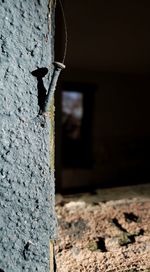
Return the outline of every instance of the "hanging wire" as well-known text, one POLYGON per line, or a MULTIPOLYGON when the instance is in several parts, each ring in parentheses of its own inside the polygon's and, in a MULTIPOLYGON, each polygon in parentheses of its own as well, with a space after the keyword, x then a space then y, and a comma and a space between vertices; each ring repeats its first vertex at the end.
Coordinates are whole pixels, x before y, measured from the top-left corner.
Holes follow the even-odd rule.
MULTIPOLYGON (((62 63, 64 63, 66 56, 67 52, 68 38, 68 34, 67 25, 64 9, 63 5, 61 0, 58 0, 58 1, 60 5, 63 21, 64 27, 65 36, 64 51, 62 61, 62 63)), ((51 32, 51 21, 52 11, 52 7, 56 7, 56 4, 57 0, 49 0, 48 3, 48 30, 46 36, 46 41, 48 41, 49 32, 50 34, 51 32)))
POLYGON ((64 63, 66 56, 67 52, 68 40, 68 35, 67 24, 65 14, 63 5, 61 0, 58 0, 60 5, 63 19, 64 26, 65 36, 64 52, 63 56, 62 63, 64 63))

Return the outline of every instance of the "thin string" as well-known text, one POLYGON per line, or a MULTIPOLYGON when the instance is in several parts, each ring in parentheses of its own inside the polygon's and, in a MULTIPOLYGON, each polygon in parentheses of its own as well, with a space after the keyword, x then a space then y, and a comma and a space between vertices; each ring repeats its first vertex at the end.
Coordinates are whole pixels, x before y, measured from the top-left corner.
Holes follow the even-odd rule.
POLYGON ((68 39, 68 35, 67 24, 65 14, 63 5, 61 0, 58 0, 60 5, 63 19, 64 26, 65 36, 64 52, 63 56, 62 63, 64 63, 66 57, 67 51, 68 39))
MULTIPOLYGON (((67 52, 68 38, 68 33, 66 19, 63 5, 61 0, 58 0, 61 8, 62 15, 64 27, 65 35, 64 53, 63 54, 62 63, 66 62, 65 61, 66 56, 67 52)), ((46 38, 46 43, 48 40, 49 33, 51 33, 51 19, 52 11, 52 7, 55 7, 56 5, 57 0, 49 0, 48 3, 48 31, 45 38, 46 38)))

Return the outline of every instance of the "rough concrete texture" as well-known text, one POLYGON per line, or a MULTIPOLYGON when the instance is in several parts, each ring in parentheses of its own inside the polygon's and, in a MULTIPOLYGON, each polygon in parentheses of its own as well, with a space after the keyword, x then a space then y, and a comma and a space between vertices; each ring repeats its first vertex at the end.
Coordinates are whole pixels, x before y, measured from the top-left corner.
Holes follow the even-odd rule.
POLYGON ((140 272, 150 272, 150 232, 149 228, 150 208, 150 195, 148 195, 149 189, 145 187, 141 186, 141 191, 135 190, 138 197, 131 197, 136 195, 128 189, 125 189, 127 198, 122 198, 123 194, 123 188, 112 189, 113 193, 109 190, 100 190, 92 194, 81 194, 77 196, 65 196, 57 201, 56 209, 59 222, 59 226, 58 230, 59 238, 56 243, 55 250, 56 255, 57 271, 60 272, 140 272), (104 201, 110 196, 119 200, 104 201), (118 194, 119 190, 122 194, 121 197, 118 194), (99 199, 105 199, 102 203, 99 199))
MULTIPOLYGON (((52 61, 52 44, 53 38, 52 32, 47 43, 45 37, 48 27, 47 23, 48 5, 48 0, 1 0, 0 5, 0 102, 0 181, 0 270, 5 272, 36 271, 45 272, 49 271, 49 239, 53 239, 55 234, 54 193, 54 183, 53 174, 50 170, 50 156, 49 152, 50 148, 50 125, 49 120, 39 115, 37 79, 30 73, 38 67, 49 67, 52 61)), ((50 76, 48 73, 43 80, 46 88, 47 88, 50 76)))

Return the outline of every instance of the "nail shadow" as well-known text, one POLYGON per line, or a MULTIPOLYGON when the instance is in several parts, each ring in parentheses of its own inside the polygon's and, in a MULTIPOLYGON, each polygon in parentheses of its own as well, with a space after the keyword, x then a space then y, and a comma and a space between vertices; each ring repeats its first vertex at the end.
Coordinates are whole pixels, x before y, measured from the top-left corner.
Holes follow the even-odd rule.
POLYGON ((43 79, 48 72, 48 69, 45 67, 41 68, 38 68, 30 73, 32 74, 32 75, 37 78, 37 84, 38 96, 38 100, 39 110, 40 108, 39 113, 43 113, 42 112, 44 108, 45 100, 47 91, 44 85, 43 80, 43 79))

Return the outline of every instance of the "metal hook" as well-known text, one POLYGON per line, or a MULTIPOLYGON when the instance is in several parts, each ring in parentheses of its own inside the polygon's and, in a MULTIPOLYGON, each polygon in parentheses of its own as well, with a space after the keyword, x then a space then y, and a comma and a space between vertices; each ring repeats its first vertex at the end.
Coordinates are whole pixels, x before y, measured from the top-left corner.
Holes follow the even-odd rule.
POLYGON ((57 62, 52 63, 54 64, 54 69, 51 80, 48 90, 48 92, 46 96, 43 110, 43 114, 48 112, 50 105, 52 99, 55 92, 56 87, 57 83, 61 70, 65 68, 65 65, 63 63, 57 62))

